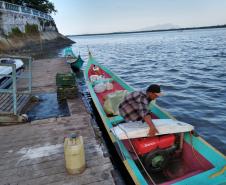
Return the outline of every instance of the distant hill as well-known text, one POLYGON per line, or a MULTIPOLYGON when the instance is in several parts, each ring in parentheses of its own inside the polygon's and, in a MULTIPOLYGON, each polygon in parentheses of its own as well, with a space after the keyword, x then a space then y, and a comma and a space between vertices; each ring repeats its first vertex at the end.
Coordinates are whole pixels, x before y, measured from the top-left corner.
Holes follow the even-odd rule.
POLYGON ((101 35, 105 35, 116 34, 120 34, 137 33, 154 32, 158 32, 175 31, 179 31, 190 30, 203 29, 207 29, 222 28, 226 28, 226 24, 222 25, 209 26, 193 27, 187 27, 181 28, 183 27, 175 28, 165 28, 160 29, 154 26, 157 29, 154 29, 150 27, 143 28, 146 30, 127 31, 117 32, 103 33, 87 34, 71 35, 66 35, 67 37, 76 36, 84 36, 101 35))
POLYGON ((149 26, 141 29, 135 30, 138 31, 143 31, 158 30, 162 30, 175 29, 179 29, 180 27, 181 26, 170 24, 172 23, 168 23, 164 24, 160 24, 152 26, 149 26))

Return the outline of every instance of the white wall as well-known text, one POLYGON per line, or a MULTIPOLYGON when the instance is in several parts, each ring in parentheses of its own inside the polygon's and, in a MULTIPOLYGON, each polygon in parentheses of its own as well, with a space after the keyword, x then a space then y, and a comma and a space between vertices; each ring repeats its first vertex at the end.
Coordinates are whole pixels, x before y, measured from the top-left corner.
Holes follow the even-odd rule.
MULTIPOLYGON (((43 31, 43 25, 39 25, 41 24, 40 20, 42 20, 43 23, 48 21, 52 21, 53 20, 52 17, 39 11, 29 8, 8 3, 1 1, 0 2, 0 35, 2 31, 5 34, 9 34, 7 33, 11 32, 12 28, 18 27, 22 32, 25 32, 25 26, 27 23, 30 24, 34 24, 38 25, 38 27, 39 31, 43 31), (27 10, 29 10, 29 12, 25 12, 23 11, 24 9, 27 10)), ((48 26, 50 27, 45 27, 45 30, 50 31, 56 31, 56 28, 53 26, 48 26)))
POLYGON ((30 15, 23 15, 19 13, 6 12, 2 12, 1 18, 1 22, 0 24, 5 34, 9 34, 7 33, 11 32, 11 29, 17 27, 23 32, 25 32, 25 26, 27 23, 32 24, 37 24, 39 28, 39 31, 41 31, 41 27, 38 18, 30 15))

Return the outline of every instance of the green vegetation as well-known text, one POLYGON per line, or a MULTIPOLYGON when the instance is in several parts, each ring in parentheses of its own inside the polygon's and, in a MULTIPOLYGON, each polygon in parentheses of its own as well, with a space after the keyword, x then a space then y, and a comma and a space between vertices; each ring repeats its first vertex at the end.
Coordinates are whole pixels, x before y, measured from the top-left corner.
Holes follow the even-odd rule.
POLYGON ((28 24, 28 22, 25 26, 25 33, 21 31, 18 27, 15 27, 10 30, 12 31, 8 33, 8 37, 22 37, 26 35, 24 34, 33 35, 37 35, 39 33, 38 26, 39 25, 33 24, 28 24))
POLYGON ((33 24, 28 24, 28 22, 25 26, 25 33, 28 34, 38 34, 39 33, 38 26, 39 25, 33 24))
POLYGON ((56 12, 58 11, 56 10, 54 4, 48 0, 5 0, 3 1, 7 2, 20 5, 35 9, 45 13, 49 13, 56 12))
POLYGON ((15 28, 12 28, 10 33, 8 33, 8 37, 14 37, 12 36, 21 37, 25 34, 17 27, 13 27, 15 28))

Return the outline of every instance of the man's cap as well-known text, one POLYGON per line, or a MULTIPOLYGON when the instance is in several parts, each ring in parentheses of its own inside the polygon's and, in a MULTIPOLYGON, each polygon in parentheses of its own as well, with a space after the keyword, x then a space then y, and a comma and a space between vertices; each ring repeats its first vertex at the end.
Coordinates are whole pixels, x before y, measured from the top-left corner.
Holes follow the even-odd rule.
POLYGON ((161 96, 164 94, 161 93, 161 89, 159 85, 155 84, 150 85, 147 89, 147 92, 155 93, 157 96, 161 96))

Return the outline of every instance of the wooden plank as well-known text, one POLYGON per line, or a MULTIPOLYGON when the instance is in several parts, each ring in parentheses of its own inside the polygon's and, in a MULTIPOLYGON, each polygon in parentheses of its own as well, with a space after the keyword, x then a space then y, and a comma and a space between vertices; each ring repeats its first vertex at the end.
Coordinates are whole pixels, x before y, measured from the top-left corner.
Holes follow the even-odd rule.
MULTIPOLYGON (((135 121, 137 122, 130 122, 119 124, 119 125, 112 128, 111 129, 112 133, 121 140, 131 138, 135 138, 148 137, 149 135, 149 129, 150 129, 146 122, 139 121, 135 121)), ((193 126, 187 123, 181 121, 170 119, 152 119, 152 121, 158 131, 159 132, 155 135, 160 135, 176 133, 187 132, 191 131, 195 128, 193 126)))
MULTIPOLYGON (((69 185, 88 185, 86 184, 81 184, 81 181, 76 181, 76 180, 72 182, 69 180, 68 181, 66 180, 64 181, 60 181, 47 184, 50 185, 64 185, 62 184, 69 185)), ((94 182, 87 184, 90 185, 111 185, 114 183, 110 180, 103 180, 101 181, 94 182)))
POLYGON ((68 175, 64 166, 60 165, 59 166, 49 167, 51 168, 35 171, 29 170, 28 168, 26 172, 17 173, 17 176, 9 176, 1 178, 1 182, 4 184, 11 184, 16 183, 19 185, 30 185, 30 184, 34 185, 47 184, 60 181, 68 181, 73 182, 71 181, 77 180, 79 184, 88 184, 105 180, 109 180, 112 179, 110 172, 111 168, 112 170, 112 165, 109 163, 105 164, 100 164, 100 165, 88 168, 81 174, 75 175, 68 175))
MULTIPOLYGON (((13 145, 14 142, 12 141, 7 144, 4 144, 0 149, 1 151, 0 156, 0 160, 5 159, 3 158, 8 158, 8 159, 12 157, 13 158, 20 155, 15 152, 12 152, 12 148, 16 151, 18 151, 23 148, 29 148, 37 146, 41 144, 43 144, 43 145, 50 142, 53 146, 55 143, 55 145, 59 143, 60 140, 62 144, 63 142, 63 136, 62 138, 60 137, 58 138, 58 142, 56 142, 56 138, 47 137, 40 139, 39 140, 37 136, 35 139, 34 137, 35 143, 34 141, 30 141, 26 143, 26 141, 21 141, 16 144, 13 145)), ((85 137, 82 139, 86 140, 83 142, 86 144, 85 148, 90 149, 95 148, 93 147, 98 147, 98 143, 96 141, 92 141, 92 139, 86 139, 85 137)))
MULTIPOLYGON (((64 153, 62 152, 60 153, 58 153, 51 155, 43 157, 31 159, 24 159, 18 158, 9 160, 5 160, 0 166, 0 172, 8 171, 11 174, 10 172, 13 172, 12 169, 16 169, 20 170, 24 168, 25 169, 29 169, 33 166, 35 169, 38 165, 38 169, 41 170, 42 170, 40 166, 45 163, 48 162, 48 164, 55 163, 56 160, 60 161, 64 161, 64 153)), ((86 162, 88 166, 86 167, 93 166, 89 164, 93 164, 94 161, 99 160, 105 161, 103 156, 101 155, 94 155, 98 153, 97 152, 93 152, 91 153, 86 153, 85 158, 86 156, 86 162)), ((49 165, 49 167, 52 167, 52 165, 49 165)), ((101 164, 101 163, 102 162, 98 163, 101 164)))
MULTIPOLYGON (((0 170, 3 169, 13 167, 17 167, 21 166, 34 164, 39 163, 46 160, 47 159, 55 158, 57 156, 63 156, 64 153, 62 144, 50 145, 49 146, 45 144, 43 144, 43 147, 29 147, 21 148, 19 151, 9 150, 8 155, 10 157, 6 157, 6 156, 0 159, 0 170), (46 154, 40 153, 40 156, 36 156, 35 152, 38 151, 44 150, 48 148, 52 148, 55 147, 54 150, 46 154), (29 160, 30 158, 34 158, 33 160, 29 160), (24 153, 27 151, 29 151, 29 153, 24 153), (5 167, 4 164, 7 163, 7 164, 5 167)), ((101 148, 95 147, 89 148, 85 147, 85 153, 88 161, 89 158, 100 156, 103 156, 103 151, 102 153, 101 148)))
MULTIPOLYGON (((65 163, 64 158, 63 159, 60 155, 59 157, 54 159, 55 160, 50 160, 35 164, 30 165, 28 166, 16 167, 5 169, 0 171, 0 179, 6 178, 12 176, 16 176, 18 175, 18 171, 20 171, 20 173, 24 173, 24 174, 28 171, 33 171, 33 173, 36 173, 37 171, 44 170, 48 170, 49 168, 56 167, 60 167, 64 168, 65 167, 65 163)), ((97 157, 93 157, 92 160, 86 160, 86 166, 87 170, 89 168, 97 167, 101 165, 107 164, 109 163, 110 165, 111 161, 110 162, 109 158, 97 157)), ((27 177, 28 179, 30 178, 28 177, 27 177)))
MULTIPOLYGON (((1 156, 0 160, 5 157, 7 158, 14 158, 15 152, 10 152, 13 151, 18 151, 24 148, 24 149, 28 149, 33 147, 34 148, 38 146, 39 145, 46 145, 51 142, 52 145, 56 144, 60 141, 61 145, 63 142, 63 138, 58 139, 58 142, 56 142, 56 138, 52 137, 47 137, 42 139, 38 139, 35 141, 29 141, 27 144, 26 141, 18 143, 12 140, 8 145, 8 146, 6 145, 2 146, 0 150, 1 150, 1 156), (14 143, 16 144, 13 144, 14 143), (8 154, 8 157, 7 156, 8 154)), ((91 139, 89 139, 88 142, 86 142, 87 145, 92 148, 91 146, 92 145, 88 143, 91 142, 91 139)), ((96 146, 98 146, 98 143, 92 143, 96 146)), ((87 140, 87 138, 83 137, 83 138, 87 140)))
MULTIPOLYGON (((44 143, 41 143, 37 145, 34 146, 32 145, 28 147, 22 147, 18 149, 17 149, 13 147, 3 154, 2 155, 0 159, 0 163, 1 165, 5 163, 3 162, 10 161, 15 162, 19 161, 22 162, 28 158, 29 157, 26 157, 29 154, 29 155, 33 155, 33 152, 38 151, 45 147, 46 148, 55 148, 58 150, 53 152, 55 153, 51 153, 48 155, 58 154, 62 154, 63 152, 62 147, 63 149, 63 143, 57 144, 59 143, 53 144, 55 143, 48 144, 48 142, 44 143), (26 151, 30 151, 29 152, 28 154, 25 154, 26 151), (41 144, 41 147, 40 146, 40 145, 41 144), (15 150, 12 150, 13 149, 15 150)), ((103 154, 101 150, 101 146, 94 142, 89 142, 91 143, 85 143, 85 150, 86 154, 94 153, 94 152, 98 155, 103 155, 103 154)))
MULTIPOLYGON (((29 132, 29 135, 21 130, 20 133, 17 137, 16 135, 16 143, 13 139, 12 141, 12 136, 14 136, 19 133, 12 132, 12 135, 7 136, 3 137, 0 137, 2 139, 2 143, 0 146, 0 153, 5 150, 6 151, 11 149, 9 148, 15 148, 19 149, 23 147, 35 146, 36 145, 40 143, 44 144, 45 143, 49 141, 52 143, 60 142, 63 143, 64 136, 68 135, 71 133, 70 128, 66 128, 70 131, 63 131, 65 132, 55 130, 52 132, 47 130, 43 131, 41 129, 33 130, 32 130, 25 128, 26 132, 29 132), (40 132, 42 135, 42 137, 40 137, 40 136, 36 134, 40 132)), ((89 137, 94 137, 94 134, 89 133, 92 131, 91 128, 85 128, 84 126, 82 130, 80 127, 76 127, 79 128, 72 132, 74 132, 78 134, 83 136, 84 140, 84 143, 92 139, 89 137)))
MULTIPOLYGON (((38 131, 45 132, 53 132, 52 130, 54 127, 54 132, 58 131, 63 133, 65 130, 72 131, 71 128, 74 128, 74 130, 85 129, 85 128, 89 129, 93 129, 87 126, 89 126, 90 116, 86 114, 85 115, 81 114, 83 115, 72 115, 69 117, 50 118, 46 119, 33 121, 30 124, 33 126, 22 125, 13 127, 14 129, 11 127, 4 127, 0 128, 1 131, 2 129, 2 132, 0 132, 0 137, 4 137, 4 141, 6 141, 7 135, 10 140, 11 138, 11 133, 16 134, 17 132, 24 133, 24 129, 29 129, 30 133, 32 131, 37 133, 38 131)), ((25 131, 25 135, 26 133, 28 138, 25 139, 29 140, 29 137, 38 136, 37 134, 27 134, 25 131)), ((18 137, 16 138, 25 138, 20 134, 16 136, 18 137)))

